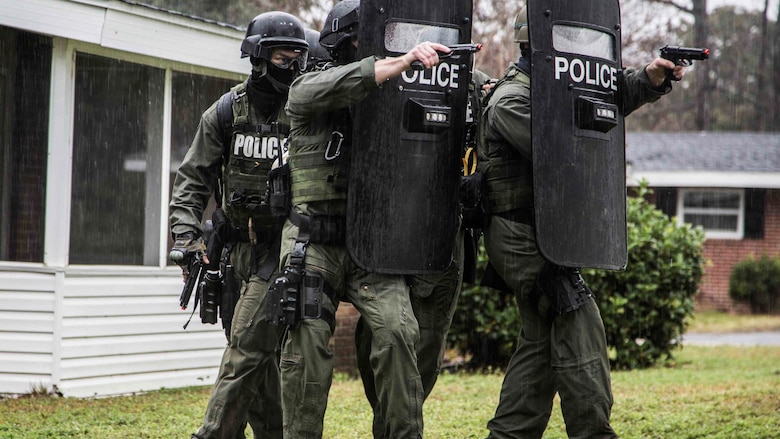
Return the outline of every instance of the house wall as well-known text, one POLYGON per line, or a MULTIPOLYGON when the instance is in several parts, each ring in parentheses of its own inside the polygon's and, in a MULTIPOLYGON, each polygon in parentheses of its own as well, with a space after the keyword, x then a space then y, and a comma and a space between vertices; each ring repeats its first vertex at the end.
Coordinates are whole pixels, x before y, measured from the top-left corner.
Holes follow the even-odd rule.
POLYGON ((764 225, 764 234, 763 239, 745 239, 741 240, 707 239, 704 244, 703 253, 708 262, 703 281, 696 299, 696 310, 712 310, 737 313, 750 313, 748 305, 733 302, 729 296, 729 277, 735 264, 751 256, 760 257, 764 254, 776 257, 780 256, 780 190, 767 190, 765 202, 764 225))
MULTIPOLYGON (((51 108, 44 125, 24 128, 48 135, 32 156, 33 164, 13 163, 14 169, 26 174, 46 168, 44 183, 31 178, 35 191, 20 183, 15 206, 40 205, 40 196, 46 196, 45 210, 33 208, 12 227, 18 237, 29 236, 31 228, 38 240, 45 239, 42 252, 37 242, 38 255, 15 254, 13 259, 0 262, 0 394, 19 394, 56 389, 67 397, 99 396, 214 383, 226 341, 221 325, 203 325, 196 311, 186 331, 183 327, 194 305, 182 312, 177 303, 182 286, 180 268, 167 264, 167 201, 158 202, 160 221, 147 236, 161 240, 158 258, 143 266, 97 265, 73 265, 69 263, 74 96, 75 52, 87 53, 166 69, 166 84, 170 84, 173 70, 231 80, 241 78, 250 68, 248 60, 237 57, 243 31, 125 3, 84 0, 0 0, 0 27, 51 36, 51 69, 40 70, 52 80, 38 83, 51 108)), ((167 143, 156 146, 164 151, 155 163, 169 163, 167 143)), ((157 123, 170 130, 170 107, 157 123)), ((167 175, 162 165, 156 170, 163 175, 160 195, 168 188, 167 175)))
POLYGON ((177 298, 181 290, 181 279, 177 268, 167 273, 156 270, 118 270, 97 272, 93 269, 68 273, 64 277, 58 322, 61 326, 58 331, 59 369, 54 371, 60 392, 70 396, 86 396, 125 393, 195 385, 209 385, 214 383, 226 341, 220 325, 201 324, 197 310, 186 330, 182 327, 189 317, 193 304, 184 312, 179 308, 177 298), (134 277, 128 271, 138 271, 134 277))
POLYGON ((53 358, 57 343, 54 338, 55 318, 55 273, 51 271, 47 272, 30 266, 27 270, 19 268, 13 271, 0 271, 0 349, 0 393, 28 393, 35 389, 46 389, 50 387, 53 370, 53 358))
POLYGON ((64 396, 81 397, 119 394, 176 387, 214 384, 226 342, 220 325, 203 325, 196 313, 186 331, 182 327, 189 317, 191 308, 185 312, 179 309, 177 300, 181 287, 179 269, 82 268, 65 272, 52 269, 40 268, 31 263, 29 268, 16 267, 0 267, 0 300, 3 304, 0 314, 0 393, 19 394, 56 387, 64 396))

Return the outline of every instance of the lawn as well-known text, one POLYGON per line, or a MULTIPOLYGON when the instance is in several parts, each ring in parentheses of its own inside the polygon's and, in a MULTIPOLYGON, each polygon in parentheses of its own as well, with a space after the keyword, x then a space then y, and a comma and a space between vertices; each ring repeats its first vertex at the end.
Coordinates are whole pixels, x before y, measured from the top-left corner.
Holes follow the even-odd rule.
MULTIPOLYGON (((718 347, 686 346, 677 352, 674 361, 645 370, 617 371, 612 374, 615 403, 612 418, 614 427, 623 439, 635 438, 780 439, 780 347, 718 347)), ((83 399, 34 396, 0 400, 0 439, 39 439, 186 438, 199 427, 208 398, 210 386, 169 389, 138 395, 96 399, 83 399)), ((494 412, 503 376, 499 373, 487 374, 460 373, 442 375, 425 406, 425 437, 430 439, 483 438, 488 434, 485 425, 494 412)), ((325 422, 325 438, 370 438, 371 414, 359 381, 339 375, 334 381, 325 422)), ((736 318, 702 314, 695 319, 690 328, 698 332, 722 332, 779 328, 780 318, 759 319, 745 318, 743 324, 734 324, 736 318)), ((556 400, 545 439, 566 437, 559 404, 556 400)))

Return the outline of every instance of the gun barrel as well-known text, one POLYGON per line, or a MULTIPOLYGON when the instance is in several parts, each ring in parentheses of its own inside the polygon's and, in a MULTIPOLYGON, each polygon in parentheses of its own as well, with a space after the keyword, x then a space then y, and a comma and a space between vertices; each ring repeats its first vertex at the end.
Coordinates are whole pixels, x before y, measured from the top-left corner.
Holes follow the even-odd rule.
POLYGON ((709 58, 710 52, 708 48, 699 48, 675 46, 669 46, 667 45, 660 49, 662 57, 671 60, 704 60, 709 58))
MULTIPOLYGON (((450 52, 445 54, 438 51, 440 59, 447 58, 460 53, 475 53, 481 50, 483 46, 479 43, 467 43, 463 44, 448 45, 450 52)), ((416 60, 411 63, 412 70, 423 70, 424 66, 422 62, 418 60, 416 60)))
POLYGON ((463 52, 476 53, 482 49, 482 44, 478 43, 471 44, 467 43, 468 44, 458 44, 447 46, 452 51, 449 53, 456 52, 463 52))

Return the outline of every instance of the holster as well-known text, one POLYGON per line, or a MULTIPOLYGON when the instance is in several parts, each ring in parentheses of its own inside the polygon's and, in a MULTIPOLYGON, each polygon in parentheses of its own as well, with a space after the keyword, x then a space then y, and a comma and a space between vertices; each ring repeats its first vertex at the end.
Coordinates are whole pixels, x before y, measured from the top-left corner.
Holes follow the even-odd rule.
POLYGON ((576 310, 586 303, 592 295, 591 291, 587 286, 578 269, 570 267, 565 267, 547 262, 544 267, 537 277, 537 286, 540 292, 547 296, 550 303, 550 308, 551 312, 560 315, 576 310))
POLYGON ((289 164, 286 163, 271 170, 268 175, 268 180, 266 192, 266 202, 270 208, 272 216, 276 218, 286 218, 289 214, 291 206, 291 190, 290 169, 289 164))
POLYGON ((322 309, 322 298, 323 294, 330 298, 331 302, 337 304, 335 292, 320 273, 305 269, 305 261, 306 251, 311 239, 311 224, 310 217, 290 210, 290 218, 292 222, 299 224, 299 234, 288 258, 287 265, 282 273, 275 277, 270 284, 267 296, 267 321, 272 324, 281 324, 296 329, 304 319, 323 319, 328 323, 332 332, 335 328, 335 315, 327 310, 322 309))
POLYGON ((489 203, 487 197, 487 188, 484 173, 477 172, 467 176, 462 176, 459 191, 459 199, 462 207, 463 227, 469 229, 485 229, 489 224, 490 218, 489 203))
POLYGON ((325 295, 335 302, 335 294, 333 290, 325 281, 321 274, 313 271, 303 270, 288 266, 283 273, 274 278, 269 287, 267 298, 267 313, 266 320, 272 324, 281 324, 294 329, 298 327, 303 320, 312 319, 324 319, 333 330, 335 326, 335 316, 328 311, 322 309, 322 296, 325 295))
POLYGON ((230 254, 232 250, 232 246, 228 244, 223 253, 223 262, 222 266, 223 280, 222 293, 220 297, 220 316, 225 333, 229 342, 232 325, 232 320, 235 313, 235 308, 240 297, 240 290, 241 284, 236 277, 233 265, 230 261, 230 254))

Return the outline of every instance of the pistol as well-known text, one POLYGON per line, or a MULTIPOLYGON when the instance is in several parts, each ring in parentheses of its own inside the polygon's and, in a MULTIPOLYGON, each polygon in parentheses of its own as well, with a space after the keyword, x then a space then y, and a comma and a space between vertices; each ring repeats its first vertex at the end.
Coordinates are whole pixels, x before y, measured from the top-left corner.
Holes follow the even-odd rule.
MULTIPOLYGON (((708 48, 696 48, 666 45, 660 49, 660 56, 671 61, 676 65, 681 66, 688 66, 692 65, 693 60, 705 60, 709 58, 709 54, 710 52, 708 48)), ((666 76, 671 80, 677 81, 673 74, 673 70, 667 69, 666 76)))
MULTIPOLYGON (((438 52, 440 60, 441 59, 452 57, 458 57, 463 54, 479 52, 482 48, 482 44, 478 43, 468 43, 464 44, 457 44, 448 46, 450 52, 446 53, 438 52)), ((412 70, 424 70, 424 65, 420 60, 416 60, 411 63, 412 70)))
POLYGON ((180 306, 182 310, 186 310, 193 292, 196 291, 204 274, 201 257, 199 255, 192 258, 191 262, 188 267, 188 277, 180 295, 180 306))

